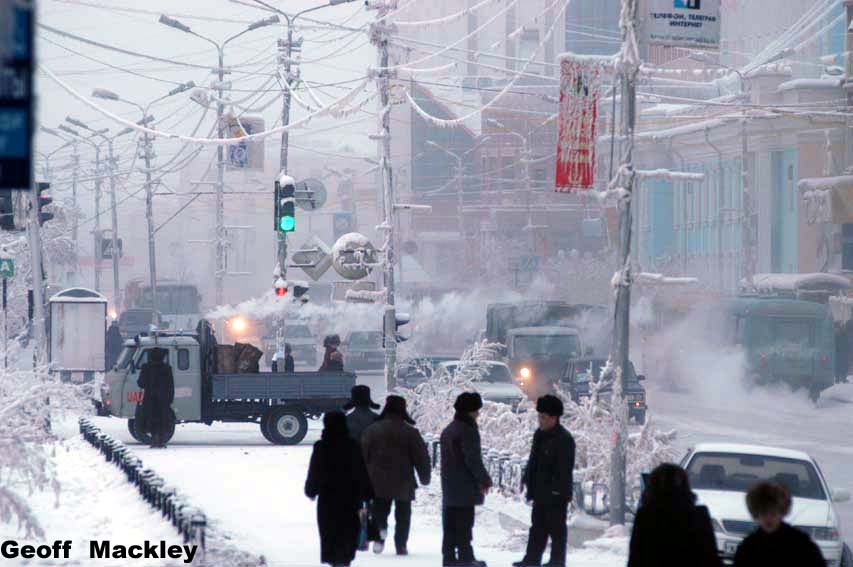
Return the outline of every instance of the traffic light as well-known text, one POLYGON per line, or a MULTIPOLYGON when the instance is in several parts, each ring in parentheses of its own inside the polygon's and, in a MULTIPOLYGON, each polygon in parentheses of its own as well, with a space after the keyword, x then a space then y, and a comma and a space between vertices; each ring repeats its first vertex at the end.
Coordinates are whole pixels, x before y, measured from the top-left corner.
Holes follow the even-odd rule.
POLYGON ((309 286, 303 282, 298 283, 294 283, 292 286, 292 291, 294 299, 299 300, 303 303, 306 303, 309 299, 307 295, 306 295, 309 290, 309 286))
POLYGON ((295 188, 292 183, 287 183, 282 186, 277 180, 275 183, 275 230, 279 232, 288 233, 295 231, 295 201, 294 196, 295 188))
MULTIPOLYGON (((405 342, 410 337, 406 337, 399 333, 401 327, 409 323, 411 318, 409 314, 405 313, 396 313, 394 322, 395 326, 395 330, 394 335, 396 344, 397 343, 405 342)), ((386 335, 385 331, 385 327, 383 324, 383 349, 385 346, 386 335)), ((391 312, 386 312, 386 318, 390 313, 391 312)))
POLYGON ((37 182, 38 198, 38 217, 39 225, 43 225, 44 223, 53 219, 54 217, 53 213, 44 211, 44 208, 52 203, 53 199, 49 196, 41 194, 44 192, 50 190, 50 183, 44 182, 37 182))
POLYGON ((279 277, 274 283, 274 287, 275 295, 279 297, 285 297, 287 293, 287 282, 279 277))
POLYGON ((15 230, 13 202, 11 192, 7 192, 6 194, 0 195, 0 230, 9 231, 13 231, 15 230))

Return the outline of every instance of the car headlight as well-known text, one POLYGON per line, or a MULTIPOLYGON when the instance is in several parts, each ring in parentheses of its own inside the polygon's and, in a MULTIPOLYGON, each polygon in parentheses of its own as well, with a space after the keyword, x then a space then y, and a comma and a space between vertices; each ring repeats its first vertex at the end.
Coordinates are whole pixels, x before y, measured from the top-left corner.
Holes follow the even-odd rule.
POLYGON ((520 375, 522 379, 529 379, 532 374, 531 370, 530 369, 526 367, 522 367, 519 372, 520 375))
POLYGON ((813 540, 820 541, 840 541, 840 535, 838 529, 834 527, 822 526, 794 526, 798 529, 808 534, 813 540))

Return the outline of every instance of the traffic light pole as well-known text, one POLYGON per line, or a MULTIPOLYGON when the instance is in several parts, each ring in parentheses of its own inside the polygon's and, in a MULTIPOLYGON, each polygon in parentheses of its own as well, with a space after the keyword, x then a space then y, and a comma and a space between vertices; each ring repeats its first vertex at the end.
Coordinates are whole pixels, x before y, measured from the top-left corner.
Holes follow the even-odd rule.
POLYGON ((382 178, 384 219, 382 227, 386 232, 384 271, 384 284, 386 295, 383 323, 384 330, 385 368, 385 377, 386 389, 391 392, 396 386, 396 321, 394 265, 395 261, 394 214, 394 203, 391 158, 391 141, 390 120, 391 116, 390 93, 390 81, 392 72, 389 68, 388 33, 387 25, 382 19, 390 10, 385 2, 377 2, 373 8, 377 10, 377 19, 371 31, 371 39, 379 51, 379 70, 375 71, 377 86, 380 96, 379 106, 380 132, 373 137, 379 140, 382 151, 380 166, 382 178))
POLYGON ((115 180, 116 162, 114 158, 114 154, 113 139, 108 140, 109 177, 110 187, 111 215, 112 235, 113 295, 114 307, 118 310, 121 298, 119 271, 119 258, 118 235, 117 237, 118 227, 117 206, 115 180))
POLYGON ((624 104, 623 135, 627 143, 624 159, 617 174, 619 187, 624 188, 624 194, 619 203, 621 215, 620 222, 621 244, 619 271, 616 278, 617 288, 614 323, 614 337, 611 361, 614 368, 611 403, 614 419, 614 427, 612 439, 609 495, 610 525, 624 525, 626 500, 627 410, 624 394, 627 384, 629 357, 630 305, 632 276, 631 271, 632 207, 633 189, 636 175, 633 163, 633 141, 636 118, 636 81, 640 65, 639 54, 636 50, 637 0, 622 0, 622 47, 619 64, 623 74, 623 98, 624 104))

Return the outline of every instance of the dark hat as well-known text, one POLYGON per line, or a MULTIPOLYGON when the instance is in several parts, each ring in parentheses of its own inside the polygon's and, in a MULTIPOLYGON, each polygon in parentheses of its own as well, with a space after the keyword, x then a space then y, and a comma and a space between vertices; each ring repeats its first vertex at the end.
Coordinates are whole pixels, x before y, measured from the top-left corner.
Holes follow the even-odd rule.
POLYGON ((339 439, 348 437, 349 433, 345 415, 339 411, 332 411, 324 414, 323 421, 324 429, 321 435, 323 439, 330 440, 339 439))
POLYGON ((166 358, 167 354, 167 350, 156 346, 155 348, 150 349, 148 357, 150 362, 159 363, 163 362, 166 358))
POLYGON ((329 348, 327 347, 333 346, 337 347, 341 344, 341 340, 339 334, 334 334, 328 335, 324 338, 323 344, 324 348, 329 348))
POLYGON ((549 394, 538 398, 536 406, 536 411, 554 417, 559 417, 563 415, 564 411, 563 402, 558 397, 549 394))
POLYGON ((483 406, 482 398, 478 392, 464 392, 458 396, 454 404, 454 408, 457 412, 464 413, 469 413, 479 411, 483 406))
POLYGON ((371 391, 369 387, 365 385, 356 385, 351 390, 351 398, 343 407, 344 410, 349 410, 355 407, 364 407, 368 406, 372 409, 379 409, 380 405, 371 400, 371 391))
POLYGON ((412 425, 415 425, 415 421, 410 417, 407 411, 406 402, 405 398, 397 395, 389 395, 386 399, 384 407, 379 417, 380 420, 385 418, 389 415, 395 415, 401 417, 406 422, 412 425))

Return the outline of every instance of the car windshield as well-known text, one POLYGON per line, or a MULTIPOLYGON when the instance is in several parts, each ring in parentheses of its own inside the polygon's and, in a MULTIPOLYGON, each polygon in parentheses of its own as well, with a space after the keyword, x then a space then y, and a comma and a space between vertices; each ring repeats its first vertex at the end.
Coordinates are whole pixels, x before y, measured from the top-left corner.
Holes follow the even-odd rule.
POLYGON ((382 337, 381 332, 357 332, 359 333, 354 333, 350 336, 349 345, 350 348, 363 349, 381 349, 382 337))
POLYGON ((304 325, 293 325, 291 326, 287 326, 285 331, 286 337, 291 338, 311 338, 312 335, 308 327, 304 325))
POLYGON ((513 342, 514 356, 519 357, 550 355, 563 355, 567 357, 575 357, 579 355, 579 343, 577 335, 523 335, 515 337, 513 342))
POLYGON ((122 313, 119 319, 119 325, 122 327, 136 327, 145 326, 153 322, 153 312, 146 310, 132 310, 130 311, 126 311, 122 313))
POLYGON ((128 367, 133 358, 136 351, 137 350, 135 346, 126 346, 122 351, 116 363, 116 367, 120 369, 124 369, 128 367))
POLYGON ((767 456, 731 453, 697 453, 691 460, 687 468, 691 487, 697 489, 745 492, 759 481, 772 481, 786 486, 794 497, 822 500, 827 499, 818 474, 812 463, 802 460, 767 456))
POLYGON ((573 363, 572 368, 573 368, 574 382, 579 384, 591 382, 590 380, 597 382, 601 377, 601 372, 606 364, 606 360, 595 360, 591 361, 580 361, 573 363))
MULTIPOLYGON (((512 383, 512 378, 508 367, 502 364, 493 364, 472 362, 467 364, 463 367, 463 371, 469 371, 472 375, 472 379, 476 381, 495 383, 512 383)), ((445 365, 445 367, 448 373, 453 373, 457 372, 458 364, 445 365)))

